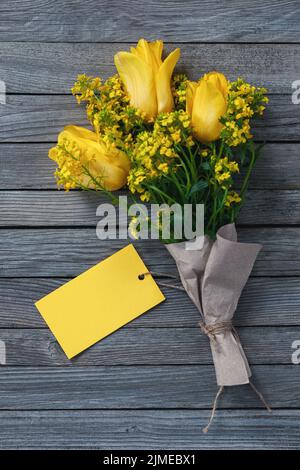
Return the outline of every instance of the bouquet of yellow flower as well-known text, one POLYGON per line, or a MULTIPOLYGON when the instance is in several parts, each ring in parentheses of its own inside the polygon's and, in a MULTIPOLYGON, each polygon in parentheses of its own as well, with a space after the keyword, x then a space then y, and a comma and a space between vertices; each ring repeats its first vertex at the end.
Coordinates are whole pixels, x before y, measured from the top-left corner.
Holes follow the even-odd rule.
MULTIPOLYGON (((203 204, 205 235, 197 249, 186 249, 185 238, 175 231, 175 215, 170 210, 170 217, 174 216, 173 229, 166 238, 161 228, 162 211, 158 211, 157 226, 160 236, 176 262, 183 286, 201 313, 201 330, 209 336, 219 387, 218 397, 224 386, 248 383, 257 391, 249 379, 251 374, 247 360, 236 332, 231 322, 241 292, 249 276, 260 246, 255 244, 238 243, 234 223, 245 198, 251 174, 261 149, 253 143, 251 132, 251 120, 262 115, 267 101, 266 90, 248 84, 241 77, 231 83, 221 72, 208 72, 196 82, 189 81, 186 75, 172 75, 181 51, 176 49, 162 60, 163 41, 150 42, 141 39, 135 48, 115 54, 116 74, 105 81, 80 74, 72 90, 79 103, 85 103, 87 116, 93 130, 70 125, 59 134, 57 145, 50 150, 49 155, 57 164, 56 177, 58 185, 68 190, 78 188, 103 191, 113 198, 112 191, 127 187, 133 199, 165 206, 190 204, 192 208, 192 222, 195 218, 197 205, 203 204), (234 180, 239 173, 238 190, 234 180)), ((135 218, 131 223, 132 232, 138 233, 138 224, 135 218)))
POLYGON ((132 195, 138 195, 141 201, 163 204, 192 204, 203 203, 205 207, 205 232, 214 239, 218 227, 235 220, 244 200, 251 172, 260 151, 253 144, 250 125, 251 119, 262 114, 268 99, 265 95, 265 89, 252 86, 240 78, 234 82, 229 82, 222 73, 212 72, 205 75, 197 82, 188 81, 186 75, 176 75, 172 78, 173 71, 180 55, 180 50, 176 49, 162 62, 163 42, 159 41, 151 43, 141 39, 136 48, 131 48, 131 52, 120 52, 115 55, 115 62, 118 74, 105 80, 80 75, 72 90, 79 103, 85 102, 87 115, 94 131, 69 125, 59 134, 57 146, 51 149, 49 155, 58 165, 56 176, 58 184, 67 190, 77 188, 110 191, 119 189, 127 185, 132 195), (243 170, 243 181, 239 193, 233 189, 234 177, 243 170))

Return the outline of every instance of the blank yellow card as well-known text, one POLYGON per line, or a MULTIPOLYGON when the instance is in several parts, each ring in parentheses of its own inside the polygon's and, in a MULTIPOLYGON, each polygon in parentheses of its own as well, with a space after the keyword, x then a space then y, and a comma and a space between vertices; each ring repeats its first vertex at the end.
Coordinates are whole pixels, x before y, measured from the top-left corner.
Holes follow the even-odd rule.
POLYGON ((132 244, 130 244, 106 259, 38 301, 35 305, 69 359, 73 357, 164 300, 165 298, 151 275, 146 275, 143 280, 138 279, 139 274, 147 272, 148 270, 132 244))

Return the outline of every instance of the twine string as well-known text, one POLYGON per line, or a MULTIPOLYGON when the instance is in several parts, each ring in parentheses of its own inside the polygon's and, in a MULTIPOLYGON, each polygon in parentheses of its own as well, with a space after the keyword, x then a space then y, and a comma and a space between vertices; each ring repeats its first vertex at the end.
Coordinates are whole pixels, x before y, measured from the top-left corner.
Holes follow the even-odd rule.
POLYGON ((230 321, 219 322, 214 324, 207 324, 201 321, 200 320, 199 324, 201 331, 208 336, 211 341, 216 342, 216 336, 217 334, 221 334, 227 331, 231 331, 233 328, 232 322, 230 321))
MULTIPOLYGON (((211 341, 216 342, 216 335, 223 333, 227 331, 235 330, 233 326, 231 321, 225 321, 209 325, 199 321, 199 325, 202 332, 208 336, 211 341)), ((216 411, 217 407, 217 403, 220 396, 224 389, 224 386, 220 386, 214 400, 210 418, 207 425, 202 429, 203 433, 207 433, 213 421, 216 411)), ((261 401, 265 407, 269 412, 273 412, 271 408, 267 403, 263 395, 255 386, 250 380, 249 384, 257 396, 261 401)))
MULTIPOLYGON (((177 280, 179 279, 175 276, 170 274, 162 273, 152 271, 148 271, 143 273, 142 273, 138 276, 140 280, 143 280, 146 275, 151 275, 154 277, 164 277, 177 280)), ((176 290, 185 291, 184 287, 180 286, 170 283, 163 282, 159 281, 156 281, 158 285, 162 287, 171 288, 176 290)))
POLYGON ((264 405, 265 407, 268 411, 270 413, 273 411, 266 401, 263 395, 254 385, 250 380, 249 383, 249 384, 253 390, 259 398, 264 405))
MULTIPOLYGON (((220 386, 214 400, 212 409, 210 417, 207 425, 202 429, 203 433, 207 433, 213 421, 217 407, 217 403, 220 396, 224 389, 224 386, 220 386)), ((258 397, 264 405, 270 414, 272 411, 271 407, 268 404, 265 399, 263 395, 255 386, 250 380, 249 384, 258 397)))
POLYGON ((224 387, 225 386, 220 386, 220 387, 215 397, 213 404, 213 406, 210 418, 207 425, 202 429, 203 433, 207 433, 213 421, 217 406, 217 403, 220 396, 223 391, 224 387))

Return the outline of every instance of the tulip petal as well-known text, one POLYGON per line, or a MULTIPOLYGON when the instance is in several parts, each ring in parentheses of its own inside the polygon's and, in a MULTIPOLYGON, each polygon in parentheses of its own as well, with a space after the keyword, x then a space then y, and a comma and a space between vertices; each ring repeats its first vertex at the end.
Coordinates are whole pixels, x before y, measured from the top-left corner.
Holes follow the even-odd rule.
POLYGON ((152 54, 152 58, 155 64, 157 71, 159 68, 162 64, 162 57, 163 45, 163 41, 159 40, 149 43, 149 46, 152 54))
POLYGON ((180 50, 181 49, 177 48, 167 57, 159 69, 158 73, 156 77, 156 89, 157 95, 158 113, 165 112, 171 112, 173 108, 174 104, 173 98, 171 90, 171 85, 170 83, 174 68, 180 56, 180 50))
POLYGON ((151 67, 154 73, 157 72, 162 63, 161 59, 163 47, 163 42, 158 40, 153 42, 148 42, 144 39, 140 39, 137 44, 136 48, 131 47, 131 52, 135 55, 139 57, 140 59, 151 67))
MULTIPOLYGON (((82 127, 69 125, 59 134, 58 139, 59 144, 67 143, 80 151, 80 161, 83 166, 87 168, 93 177, 98 180, 101 185, 106 189, 112 191, 117 190, 125 186, 130 166, 130 162, 125 153, 115 148, 108 148, 104 142, 98 142, 96 133, 82 127)), ((80 184, 87 186, 91 189, 98 189, 90 176, 83 173, 76 177, 80 184)))
POLYGON ((144 39, 140 39, 137 44, 136 48, 131 48, 131 52, 135 54, 138 57, 144 62, 150 65, 152 64, 151 53, 150 48, 148 42, 144 39))
POLYGON ((199 140, 204 143, 213 141, 219 138, 223 126, 218 120, 225 114, 227 107, 227 101, 222 92, 207 80, 201 80, 195 94, 192 116, 192 124, 196 135, 199 140))
POLYGON ((64 129, 63 133, 68 133, 73 137, 86 139, 94 141, 98 142, 97 141, 97 134, 94 132, 90 130, 80 126, 71 125, 67 125, 64 129))
POLYGON ((151 66, 142 61, 140 57, 132 53, 126 52, 120 52, 115 55, 115 64, 119 74, 125 86, 130 97, 131 105, 143 111, 148 117, 153 118, 157 115, 157 104, 155 84, 153 72, 151 66))
POLYGON ((208 81, 213 84, 216 88, 220 89, 223 94, 223 95, 227 97, 228 93, 228 82, 224 74, 217 72, 210 72, 204 76, 204 79, 208 81))
MULTIPOLYGON (((89 165, 89 169, 92 175, 96 175, 98 177, 101 184, 106 190, 111 191, 115 191, 120 189, 126 185, 127 181, 128 172, 122 168, 106 161, 100 158, 95 159, 97 160, 92 160, 89 165)), ((93 189, 94 184, 92 181, 88 184, 90 188, 93 189)))
POLYGON ((196 82, 189 81, 187 85, 186 92, 186 112, 190 115, 188 116, 192 116, 192 112, 194 99, 196 90, 198 85, 198 83, 196 82))

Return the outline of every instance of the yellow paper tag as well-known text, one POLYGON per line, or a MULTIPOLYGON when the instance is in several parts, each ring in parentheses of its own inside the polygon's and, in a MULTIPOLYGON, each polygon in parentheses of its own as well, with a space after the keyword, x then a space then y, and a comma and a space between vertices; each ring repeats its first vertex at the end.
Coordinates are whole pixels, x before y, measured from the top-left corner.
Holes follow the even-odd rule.
POLYGON ((130 244, 43 298, 35 304, 37 308, 46 322, 69 359, 70 359, 84 350, 163 301, 165 298, 151 275, 146 275, 143 280, 138 279, 139 274, 147 272, 148 270, 132 244, 130 244))

